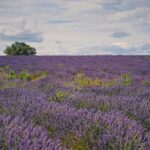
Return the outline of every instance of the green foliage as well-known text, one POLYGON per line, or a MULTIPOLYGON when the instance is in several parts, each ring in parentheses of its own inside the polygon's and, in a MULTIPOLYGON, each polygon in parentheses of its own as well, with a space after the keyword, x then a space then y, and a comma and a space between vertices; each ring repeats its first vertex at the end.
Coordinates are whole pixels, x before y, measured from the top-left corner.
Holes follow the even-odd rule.
POLYGON ((49 133, 52 138, 55 137, 58 130, 58 128, 54 126, 50 125, 47 127, 48 134, 49 133))
POLYGON ((75 80, 75 84, 76 82, 78 86, 81 87, 95 86, 110 87, 116 84, 116 81, 114 80, 107 81, 103 81, 100 79, 99 78, 93 79, 89 77, 88 77, 83 73, 80 72, 76 74, 75 78, 74 82, 75 80))
POLYGON ((88 144, 88 146, 90 149, 95 148, 93 149, 98 150, 98 144, 99 138, 103 133, 104 129, 99 126, 98 124, 93 124, 95 125, 91 125, 86 132, 85 136, 84 140, 85 138, 85 140, 88 144))
POLYGON ((122 81, 124 86, 127 86, 132 84, 133 82, 133 78, 131 74, 123 74, 122 77, 123 81, 122 81))
POLYGON ((148 129, 150 132, 150 118, 148 118, 144 120, 143 123, 146 129, 148 129))
POLYGON ((8 138, 4 135, 3 137, 2 135, 2 139, 0 139, 1 144, 2 142, 2 148, 1 146, 2 150, 9 150, 8 144, 9 146, 7 139, 8 138))
POLYGON ((86 141, 82 138, 78 137, 72 133, 68 134, 66 134, 63 138, 62 136, 62 141, 61 139, 63 146, 64 146, 68 148, 72 148, 72 150, 90 150, 88 146, 88 142, 87 144, 86 141))
POLYGON ((69 93, 64 91, 63 91, 59 91, 55 93, 56 98, 58 102, 63 102, 67 97, 68 99, 69 93))
POLYGON ((8 75, 7 78, 10 79, 15 79, 17 76, 15 71, 13 70, 11 70, 8 75))
POLYGON ((89 126, 88 130, 85 133, 84 137, 78 137, 74 134, 73 133, 69 133, 62 137, 62 141, 61 139, 63 146, 64 146, 68 148, 72 148, 72 150, 89 150, 93 149, 98 150, 98 146, 99 138, 103 133, 104 129, 102 128, 97 124, 89 126))
POLYGON ((20 87, 26 85, 26 82, 21 82, 23 81, 27 81, 40 80, 47 77, 48 76, 48 72, 40 72, 32 73, 27 70, 23 70, 18 73, 15 72, 17 71, 9 69, 9 66, 4 66, 6 67, 1 67, 0 70, 0 90, 11 88, 13 88, 17 86, 20 87), (17 82, 16 82, 12 79, 17 79, 17 82))
POLYGON ((70 95, 70 93, 63 91, 57 91, 54 96, 52 96, 48 97, 49 102, 50 101, 54 101, 59 103, 63 103, 67 97, 68 98, 70 95))
POLYGON ((67 97, 68 94, 66 92, 62 91, 57 91, 59 92, 55 92, 57 93, 55 94, 57 98, 63 99, 67 97))
POLYGON ((24 70, 21 72, 20 73, 18 76, 19 79, 22 80, 26 80, 30 81, 31 79, 31 74, 28 73, 28 71, 24 70))
POLYGON ((3 72, 7 72, 10 67, 11 66, 7 65, 5 66, 2 68, 1 68, 3 72))
POLYGON ((5 113, 5 111, 4 107, 0 105, 0 115, 5 113))
POLYGON ((102 85, 104 87, 111 87, 115 85, 116 84, 115 80, 108 80, 110 81, 103 82, 102 85))
MULTIPOLYGON (((117 146, 117 141, 115 137, 113 138, 112 138, 106 142, 103 146, 103 149, 106 150, 117 150, 115 149, 119 146, 117 146)), ((122 148, 121 150, 123 150, 122 148)), ((128 149, 127 148, 127 150, 128 150, 128 149)))
POLYGON ((136 120, 136 118, 133 113, 129 112, 126 112, 126 115, 129 119, 136 120))
POLYGON ((150 81, 143 81, 143 83, 142 81, 143 85, 148 86, 150 86, 150 81))
POLYGON ((108 112, 110 109, 109 105, 104 103, 102 104, 100 104, 98 108, 98 110, 100 110, 102 112, 108 112))
POLYGON ((10 47, 9 45, 4 51, 5 54, 8 55, 12 56, 19 55, 35 55, 36 53, 36 49, 32 47, 29 46, 31 45, 28 45, 23 42, 17 42, 13 43, 10 47))
POLYGON ((90 106, 89 102, 87 101, 81 101, 76 104, 75 103, 75 107, 78 109, 83 108, 89 108, 90 106))
POLYGON ((12 82, 8 81, 9 82, 5 82, 1 87, 0 85, 0 90, 9 89, 7 88, 12 88, 16 87, 17 83, 16 82, 12 82))
POLYGON ((120 140, 115 137, 111 138, 108 140, 106 142, 103 146, 103 149, 105 150, 109 150, 107 149, 112 150, 117 150, 115 149, 124 150, 137 150, 138 148, 142 150, 143 150, 137 143, 139 139, 137 139, 137 135, 134 135, 129 142, 120 142, 120 140))
POLYGON ((88 77, 83 73, 77 73, 75 77, 75 81, 78 85, 83 87, 91 85, 90 84, 90 78, 88 77))
POLYGON ((93 86, 103 86, 103 83, 105 83, 101 80, 97 78, 98 79, 91 79, 90 81, 90 85, 93 86))

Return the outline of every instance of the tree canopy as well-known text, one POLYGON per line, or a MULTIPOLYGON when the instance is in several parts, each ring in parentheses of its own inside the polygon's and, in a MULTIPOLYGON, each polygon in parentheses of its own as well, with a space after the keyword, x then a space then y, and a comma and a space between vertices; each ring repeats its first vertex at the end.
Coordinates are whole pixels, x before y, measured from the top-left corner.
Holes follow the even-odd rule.
POLYGON ((11 46, 7 46, 5 50, 4 51, 5 54, 8 55, 12 56, 21 55, 35 55, 36 53, 36 49, 32 47, 31 46, 26 44, 27 43, 21 42, 17 42, 13 43, 11 46))

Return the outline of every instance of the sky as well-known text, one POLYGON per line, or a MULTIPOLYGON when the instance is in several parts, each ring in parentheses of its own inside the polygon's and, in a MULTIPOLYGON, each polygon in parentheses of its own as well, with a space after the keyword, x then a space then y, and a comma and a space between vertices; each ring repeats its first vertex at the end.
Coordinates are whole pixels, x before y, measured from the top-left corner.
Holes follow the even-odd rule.
POLYGON ((6 47, 11 45, 14 41, 24 42, 36 48, 38 55, 150 55, 150 0, 0 0, 0 55, 3 55, 3 51, 6 47))

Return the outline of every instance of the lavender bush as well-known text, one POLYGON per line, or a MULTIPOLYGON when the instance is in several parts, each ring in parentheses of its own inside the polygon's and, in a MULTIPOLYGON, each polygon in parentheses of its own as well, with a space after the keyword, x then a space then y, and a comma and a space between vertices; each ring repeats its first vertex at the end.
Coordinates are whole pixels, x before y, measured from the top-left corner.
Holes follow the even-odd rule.
POLYGON ((5 150, 91 150, 149 150, 150 146, 150 81, 149 77, 150 71, 150 56, 80 56, 76 57, 56 56, 51 57, 49 56, 31 56, 27 57, 23 56, 18 56, 16 57, 0 57, 0 149, 5 150))

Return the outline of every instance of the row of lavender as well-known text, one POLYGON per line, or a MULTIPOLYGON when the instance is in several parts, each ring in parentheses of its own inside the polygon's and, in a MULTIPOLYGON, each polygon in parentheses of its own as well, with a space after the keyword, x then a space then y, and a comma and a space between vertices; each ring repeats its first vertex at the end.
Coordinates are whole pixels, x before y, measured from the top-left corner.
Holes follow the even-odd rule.
POLYGON ((0 149, 13 150, 21 149, 42 150, 63 150, 67 149, 78 150, 135 150, 139 149, 144 150, 149 150, 150 144, 150 95, 149 90, 150 58, 149 56, 138 56, 134 57, 112 56, 76 57, 67 57, 0 57, 0 67, 5 69, 7 64, 9 66, 5 71, 6 75, 10 70, 14 70, 17 74, 23 69, 29 70, 30 74, 45 71, 49 74, 43 78, 37 78, 37 80, 21 80, 17 78, 9 79, 5 76, 1 77, 0 86, 2 87, 0 91, 0 149), (122 81, 122 75, 129 75, 130 74, 123 83, 122 81), (11 87, 5 85, 11 82, 11 87), (113 84, 107 84, 111 82, 113 84))

